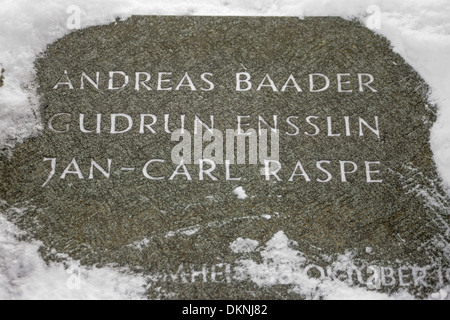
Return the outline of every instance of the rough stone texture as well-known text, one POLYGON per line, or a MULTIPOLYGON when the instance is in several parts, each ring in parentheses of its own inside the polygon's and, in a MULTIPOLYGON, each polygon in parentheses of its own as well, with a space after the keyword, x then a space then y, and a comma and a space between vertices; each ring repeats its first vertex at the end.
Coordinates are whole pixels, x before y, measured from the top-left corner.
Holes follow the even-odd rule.
POLYGON ((5 71, 2 67, 0 74, 0 86, 1 88, 4 84, 4 73, 5 71))
MULTIPOLYGON (((0 164, 0 198, 6 201, 2 207, 16 223, 49 248, 65 253, 87 265, 115 263, 152 274, 166 270, 166 266, 213 264, 219 261, 232 263, 238 257, 230 249, 230 243, 240 237, 254 239, 264 244, 281 230, 291 239, 298 242, 299 248, 314 263, 325 264, 323 257, 353 250, 361 261, 386 263, 397 261, 414 264, 449 264, 437 243, 445 246, 448 240, 446 207, 448 199, 442 194, 429 146, 429 131, 435 116, 427 102, 427 86, 402 58, 392 52, 387 41, 357 23, 337 18, 262 18, 194 17, 134 17, 126 21, 77 31, 52 44, 36 63, 43 122, 56 113, 73 113, 71 132, 58 135, 46 129, 39 135, 15 147, 12 157, 4 156, 0 164), (223 166, 216 170, 219 182, 198 181, 198 166, 187 165, 195 181, 149 181, 140 173, 147 160, 156 158, 168 160, 154 173, 169 177, 176 168, 170 161, 171 150, 176 145, 164 131, 163 114, 171 114, 171 128, 175 128, 181 114, 186 114, 186 127, 191 129, 195 114, 208 123, 210 115, 214 115, 217 129, 236 128, 236 115, 251 115, 251 128, 257 128, 259 114, 269 121, 278 114, 281 133, 280 156, 284 169, 280 174, 285 182, 266 182, 259 172, 260 166, 248 165, 232 169, 235 175, 247 179, 240 182, 225 182, 223 166), (157 72, 172 72, 175 85, 188 71, 196 83, 203 72, 213 72, 216 88, 210 92, 183 90, 177 92, 135 91, 133 75, 138 71, 151 72, 154 89, 157 72), (335 178, 331 182, 322 184, 313 180, 324 177, 315 170, 315 162, 321 160, 352 160, 362 166, 365 161, 381 161, 384 183, 366 184, 364 169, 349 177, 349 183, 341 183, 337 164, 328 167, 335 178), (50 164, 42 158, 58 158, 57 178, 75 156, 86 178, 92 158, 104 166, 108 157, 113 159, 113 172, 109 181, 96 172, 96 180, 80 180, 72 175, 66 181, 54 178, 45 189, 41 187, 48 175, 50 164), (108 115, 112 113, 127 113, 137 121, 140 113, 158 115, 157 136, 150 133, 140 135, 137 128, 123 135, 110 135, 108 115), (289 91, 276 94, 267 88, 261 91, 235 92, 235 72, 251 72, 256 86, 268 72, 280 88, 290 74, 294 74, 304 92, 289 91), (326 116, 336 118, 335 131, 343 132, 343 115, 352 119, 380 117, 381 140, 370 134, 359 138, 357 122, 350 137, 326 137, 326 116), (311 115, 318 116, 322 133, 315 138, 302 134, 292 137, 283 133, 292 129, 285 121, 288 116, 297 116, 301 132, 313 129, 305 124, 305 118, 311 115), (81 133, 77 126, 78 113, 86 113, 88 128, 92 128, 96 113, 104 113, 103 132, 99 135, 81 133), (106 90, 109 70, 129 73, 131 84, 123 90, 113 92, 106 90), (309 93, 308 73, 323 73, 331 78, 330 90, 318 93, 309 93), (360 93, 354 76, 357 72, 374 74, 377 93, 367 92, 360 93), (336 93, 336 73, 352 73, 352 93, 336 93), (86 90, 79 90, 82 70, 92 77, 98 70, 101 74, 99 92, 87 83, 86 90), (301 176, 294 182, 287 182, 299 159, 314 182, 307 183, 301 176), (76 90, 52 90, 65 69, 69 72, 76 90), (199 231, 191 235, 180 233, 168 238, 170 232, 195 226, 199 231), (240 201, 232 192, 241 185, 250 197, 240 201), (129 246, 144 239, 150 240, 139 251, 129 246), (122 166, 137 167, 135 172, 120 172, 122 166), (366 247, 375 248, 372 254, 366 254, 366 247), (21 215, 14 208, 27 208, 21 215), (261 215, 272 215, 269 221, 261 215)), ((284 287, 261 289, 247 282, 230 285, 197 283, 193 285, 173 284, 166 289, 181 298, 295 298, 284 287)))

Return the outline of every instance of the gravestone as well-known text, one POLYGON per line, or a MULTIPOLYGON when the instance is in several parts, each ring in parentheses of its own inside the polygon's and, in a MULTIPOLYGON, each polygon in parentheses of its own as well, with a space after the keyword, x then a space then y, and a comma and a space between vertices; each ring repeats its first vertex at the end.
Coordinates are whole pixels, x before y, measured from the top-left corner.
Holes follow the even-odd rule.
MULTIPOLYGON (((158 285, 149 285, 148 297, 203 298, 299 298, 286 285, 261 286, 248 279, 239 282, 232 276, 234 265, 242 258, 260 261, 265 244, 283 235, 308 262, 325 270, 333 259, 350 251, 359 266, 391 266, 393 271, 406 266, 433 266, 427 288, 407 287, 413 292, 433 292, 446 281, 448 230, 447 197, 441 188, 429 144, 430 129, 435 119, 434 107, 427 102, 428 87, 414 70, 392 51, 387 41, 354 21, 331 18, 150 17, 136 16, 125 21, 76 31, 50 45, 36 62, 43 130, 39 136, 30 138, 2 156, 0 166, 2 211, 32 238, 43 242, 43 257, 49 260, 59 259, 50 252, 64 253, 88 266, 113 264, 156 277, 158 285), (251 238, 260 248, 234 250, 231 244, 251 238), (244 156, 238 146, 239 136, 246 141, 244 156), (173 161, 174 149, 184 160, 173 161)), ((380 290, 395 291, 402 285, 399 281, 380 290)))

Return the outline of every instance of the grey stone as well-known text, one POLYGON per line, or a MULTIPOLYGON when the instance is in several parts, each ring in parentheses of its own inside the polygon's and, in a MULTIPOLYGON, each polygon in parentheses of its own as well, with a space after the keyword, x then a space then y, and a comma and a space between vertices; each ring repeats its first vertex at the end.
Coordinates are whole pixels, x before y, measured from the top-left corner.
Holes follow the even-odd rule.
MULTIPOLYGON (((428 86, 399 55, 393 53, 387 41, 358 23, 337 18, 305 18, 171 17, 135 17, 125 21, 76 31, 49 46, 36 63, 42 118, 45 128, 40 135, 15 146, 12 156, 3 155, 0 164, 0 198, 5 201, 2 211, 33 238, 42 241, 44 253, 54 249, 88 265, 100 266, 112 263, 148 274, 176 271, 179 265, 200 267, 217 263, 234 263, 240 256, 230 251, 230 244, 239 237, 254 239, 263 245, 281 230, 296 243, 311 263, 326 266, 328 258, 351 250, 361 264, 439 266, 448 266, 448 257, 442 248, 448 244, 448 198, 441 188, 429 144, 430 129, 435 119, 434 107, 427 101, 428 86), (208 124, 213 114, 217 130, 237 129, 237 116, 248 116, 249 128, 258 129, 258 115, 271 124, 277 115, 280 135, 281 182, 267 181, 260 171, 262 164, 233 166, 233 176, 242 177, 243 181, 225 181, 225 166, 219 166, 214 173, 219 181, 198 181, 199 165, 187 165, 193 181, 180 177, 168 182, 176 167, 169 158, 176 143, 164 129, 164 117, 170 114, 170 129, 179 128, 180 115, 185 115, 187 129, 192 131, 195 115, 208 124), (187 71, 198 90, 157 91, 158 72, 170 72, 174 90, 187 71), (125 134, 110 134, 110 115, 116 113, 131 115, 134 127, 125 134), (108 90, 109 71, 122 71, 129 75, 129 85, 121 90, 108 90), (330 88, 322 92, 310 92, 308 74, 321 73, 330 78, 330 88), (155 135, 147 129, 143 135, 139 133, 140 114, 156 114, 155 135), (236 75, 246 71, 252 75, 253 90, 236 92, 236 75), (106 169, 107 159, 113 160, 110 180, 95 169, 93 180, 88 179, 92 158, 106 169), (143 176, 142 169, 149 159, 165 159, 165 163, 152 166, 153 176, 165 176, 164 180, 152 181, 143 176), (102 114, 101 134, 79 132, 79 113, 86 115, 86 128, 93 131, 97 114, 102 114), (135 72, 149 72, 153 78, 148 82, 153 90, 135 90, 135 72), (355 161, 359 170, 342 183, 339 161, 355 161), (358 73, 373 74, 375 93, 367 87, 360 93, 358 73), (75 157, 85 179, 72 174, 61 180, 62 173, 75 157), (82 71, 94 79, 97 71, 100 75, 99 91, 85 80, 85 90, 79 90, 82 71), (374 127, 375 117, 379 117, 380 138, 365 126, 360 137, 359 117, 374 127), (71 125, 68 133, 55 133, 48 129, 49 118, 60 113, 72 114, 54 119, 55 130, 64 130, 66 122, 71 125), (299 175, 289 182, 297 161, 301 161, 312 182, 299 175), (323 166, 334 176, 329 183, 316 182, 328 177, 315 166, 322 159, 332 162, 323 166), (382 179, 383 183, 367 183, 365 162, 381 162, 373 167, 372 180, 382 179), (338 92, 337 76, 340 72, 352 82, 342 86, 354 92, 338 92), (266 74, 271 76, 279 92, 267 87, 256 90, 266 74), (56 175, 42 188, 50 173, 50 163, 43 158, 57 158, 56 175), (303 91, 292 88, 280 91, 292 73, 303 91), (54 89, 65 69, 74 87, 71 91, 66 84, 54 89), (208 71, 216 87, 210 91, 200 76, 208 71), (316 129, 305 121, 311 115, 321 132, 316 136, 307 136, 316 129), (232 191, 241 186, 249 197, 240 201, 232 191), (327 116, 332 118, 333 132, 342 136, 330 137, 327 133, 327 116), (296 129, 286 121, 292 115, 291 122, 299 126, 299 135, 290 136, 296 129), (350 118, 351 136, 346 135, 345 116, 350 118), (20 215, 11 208, 27 208, 20 215), (121 171, 121 167, 132 167, 135 171, 121 171)), ((299 298, 283 286, 260 288, 248 281, 216 284, 198 282, 193 284, 171 283, 164 286, 178 298, 299 298)), ((157 293, 149 288, 149 298, 157 293)), ((49 261, 56 258, 43 253, 49 261)))

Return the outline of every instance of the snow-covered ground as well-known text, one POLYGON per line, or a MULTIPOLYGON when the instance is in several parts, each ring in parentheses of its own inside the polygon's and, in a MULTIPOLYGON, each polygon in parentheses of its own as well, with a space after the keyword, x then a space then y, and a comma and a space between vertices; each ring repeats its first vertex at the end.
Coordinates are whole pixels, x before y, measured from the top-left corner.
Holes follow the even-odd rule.
POLYGON ((66 300, 93 299, 143 299, 145 291, 146 278, 135 275, 130 275, 112 268, 92 269, 85 268, 67 258, 65 263, 46 265, 38 253, 40 243, 29 243, 18 241, 16 236, 20 234, 16 227, 0 215, 0 300, 19 299, 62 299, 66 300))
MULTIPOLYGON (((0 146, 22 139, 37 132, 39 128, 34 116, 37 106, 34 90, 30 85, 33 75, 33 60, 49 44, 68 33, 67 20, 77 7, 81 10, 81 27, 112 22, 116 17, 125 18, 133 14, 174 15, 223 15, 262 16, 327 16, 358 17, 366 24, 368 16, 370 25, 375 27, 373 5, 380 9, 380 29, 373 30, 390 40, 394 48, 409 64, 413 66, 430 85, 432 89, 431 99, 438 105, 439 111, 438 119, 432 130, 431 145, 439 171, 446 185, 450 186, 450 108, 450 1, 446 0, 231 0, 107 0, 0 0, 0 72, 4 67, 4 86, 0 88, 0 146)), ((78 268, 75 262, 68 261, 65 265, 61 264, 45 265, 37 252, 39 243, 27 244, 17 240, 18 230, 0 215, 0 298, 6 299, 49 298, 133 298, 142 297, 145 279, 138 275, 129 275, 112 268, 96 269, 78 268)), ((340 282, 325 281, 320 286, 321 295, 331 299, 335 297, 385 299, 389 296, 350 287, 340 282)), ((285 246, 288 240, 279 232, 266 247, 267 255, 277 255, 284 250, 292 250, 285 246)), ((434 294, 433 299, 447 296, 446 291, 434 294)), ((305 286, 309 285, 304 277, 295 283, 297 289, 303 278, 305 286)), ((398 295, 393 298, 409 298, 409 295, 398 295)), ((252 262, 246 261, 242 267, 252 266, 252 262)), ((259 266, 255 265, 246 271, 257 270, 259 266)), ((291 258, 295 260, 299 257, 295 253, 291 258)))

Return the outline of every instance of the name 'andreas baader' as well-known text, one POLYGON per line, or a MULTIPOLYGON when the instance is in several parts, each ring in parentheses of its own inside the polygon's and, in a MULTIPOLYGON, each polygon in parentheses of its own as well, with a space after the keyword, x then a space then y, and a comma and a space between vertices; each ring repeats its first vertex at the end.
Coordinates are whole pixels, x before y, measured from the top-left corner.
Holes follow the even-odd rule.
MULTIPOLYGON (((212 91, 217 87, 213 72, 204 72, 195 76, 188 73, 158 72, 154 73, 144 72, 135 72, 131 75, 123 71, 111 71, 107 73, 96 72, 90 73, 83 72, 78 76, 70 75, 66 69, 53 89, 85 90, 88 86, 92 89, 114 91, 132 88, 137 92, 142 91, 146 92, 155 91, 201 91, 205 92, 212 91)), ((232 83, 237 92, 254 91, 293 92, 300 93, 306 91, 316 93, 330 90, 334 90, 339 93, 364 92, 377 92, 373 84, 375 80, 373 75, 368 73, 339 73, 331 76, 320 73, 311 73, 300 75, 293 74, 279 75, 274 76, 268 73, 263 76, 255 77, 247 72, 238 72, 233 77, 234 82, 222 79, 221 83, 232 83)))

